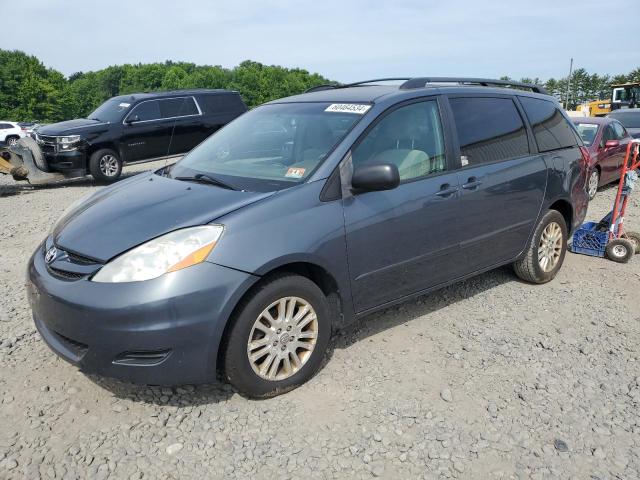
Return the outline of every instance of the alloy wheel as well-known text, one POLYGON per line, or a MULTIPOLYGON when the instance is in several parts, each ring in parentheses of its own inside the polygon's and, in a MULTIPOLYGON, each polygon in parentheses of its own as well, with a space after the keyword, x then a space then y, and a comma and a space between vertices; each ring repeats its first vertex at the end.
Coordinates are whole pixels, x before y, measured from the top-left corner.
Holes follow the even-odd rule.
POLYGON ((262 378, 271 381, 279 381, 287 379, 299 371, 310 358, 315 347, 318 335, 318 322, 316 313, 310 303, 300 297, 285 297, 277 300, 264 309, 255 321, 248 338, 247 349, 247 355, 253 371, 262 378))
POLYGON ((540 268, 545 272, 549 272, 553 270, 558 263, 562 252, 563 240, 562 230, 559 224, 555 222, 550 222, 544 229, 540 238, 538 249, 538 260, 540 268))
POLYGON ((107 154, 100 158, 99 166, 100 170, 105 176, 110 177, 115 176, 118 172, 118 161, 115 156, 111 155, 112 154, 107 154))
POLYGON ((10 146, 14 146, 18 143, 18 139, 14 138, 10 138, 8 141, 8 145, 10 146))
POLYGON ((592 199, 596 195, 598 187, 599 180, 599 176, 598 171, 594 170, 589 177, 588 184, 588 194, 590 199, 592 199))

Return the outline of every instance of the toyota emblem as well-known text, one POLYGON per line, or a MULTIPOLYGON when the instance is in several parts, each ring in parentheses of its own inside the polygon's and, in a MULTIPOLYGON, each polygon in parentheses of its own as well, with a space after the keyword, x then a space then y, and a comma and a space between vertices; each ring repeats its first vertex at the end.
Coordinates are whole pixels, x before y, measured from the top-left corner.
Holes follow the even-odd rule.
POLYGON ((56 258, 58 251, 56 247, 52 245, 47 251, 45 255, 45 261, 48 265, 49 264, 56 258))

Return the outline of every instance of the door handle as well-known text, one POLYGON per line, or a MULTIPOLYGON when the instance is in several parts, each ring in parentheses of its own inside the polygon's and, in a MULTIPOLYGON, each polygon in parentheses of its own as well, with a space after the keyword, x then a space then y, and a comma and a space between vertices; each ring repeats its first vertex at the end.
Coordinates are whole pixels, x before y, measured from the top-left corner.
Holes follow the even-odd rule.
POLYGON ((442 184, 439 191, 435 193, 435 195, 441 197, 445 198, 450 196, 457 192, 458 188, 457 187, 453 187, 448 184, 442 184))
POLYGON ((465 184, 463 184, 461 188, 469 190, 477 188, 478 186, 482 184, 482 182, 475 177, 470 177, 465 184))

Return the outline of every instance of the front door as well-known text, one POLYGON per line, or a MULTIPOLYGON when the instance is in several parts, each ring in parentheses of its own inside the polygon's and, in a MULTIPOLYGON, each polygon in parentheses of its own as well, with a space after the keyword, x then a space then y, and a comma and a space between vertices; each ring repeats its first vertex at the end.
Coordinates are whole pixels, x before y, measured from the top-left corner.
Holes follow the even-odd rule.
POLYGON ((168 152, 171 133, 170 124, 171 120, 162 119, 158 100, 147 100, 136 105, 124 120, 123 133, 121 143, 122 154, 125 162, 133 162, 156 157, 166 156, 168 152))
POLYGON ((528 137, 523 119, 512 97, 458 97, 449 99, 459 146, 461 167, 457 174, 461 192, 459 222, 461 247, 465 255, 465 273, 472 273, 513 259, 524 249, 539 214, 545 193, 547 170, 543 155, 530 153, 528 137))
POLYGON ((438 99, 432 98, 400 106, 385 114, 358 142, 351 152, 351 161, 354 169, 366 163, 393 163, 399 168, 401 183, 397 188, 388 191, 368 192, 345 196, 343 200, 348 259, 354 303, 357 313, 445 282, 458 276, 461 269, 459 247, 457 240, 459 206, 457 174, 448 170, 445 143, 438 99))
POLYGON ((601 140, 598 146, 598 164, 600 167, 601 184, 605 184, 614 180, 618 175, 618 169, 621 163, 621 159, 625 156, 621 151, 621 147, 619 144, 614 146, 606 146, 607 142, 617 140, 616 133, 612 123, 611 123, 604 126, 601 140))

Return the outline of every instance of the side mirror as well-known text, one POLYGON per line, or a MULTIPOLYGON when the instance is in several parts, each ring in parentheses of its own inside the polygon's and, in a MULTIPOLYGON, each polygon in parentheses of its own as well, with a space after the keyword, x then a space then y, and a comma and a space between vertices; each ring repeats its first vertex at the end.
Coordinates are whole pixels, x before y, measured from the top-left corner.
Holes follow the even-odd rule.
POLYGON ((131 115, 125 119, 125 123, 130 125, 131 124, 140 120, 138 115, 131 115))
POLYGON ((399 185, 400 181, 399 171, 395 164, 382 163, 380 164, 374 164, 358 166, 354 170, 351 181, 352 189, 358 191, 381 191, 394 189, 399 185))
POLYGON ((614 148, 619 146, 620 144, 621 143, 617 140, 608 140, 605 144, 605 149, 614 148))

